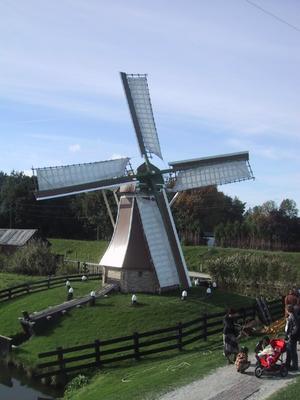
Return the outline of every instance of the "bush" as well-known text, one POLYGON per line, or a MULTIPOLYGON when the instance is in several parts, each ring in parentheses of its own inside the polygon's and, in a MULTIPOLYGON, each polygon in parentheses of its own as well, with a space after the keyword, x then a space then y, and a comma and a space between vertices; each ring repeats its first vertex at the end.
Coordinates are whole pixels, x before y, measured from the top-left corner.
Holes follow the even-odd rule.
POLYGON ((261 294, 270 296, 274 296, 285 293, 286 291, 300 282, 300 271, 294 266, 282 261, 279 257, 253 254, 236 254, 231 256, 214 258, 205 261, 205 268, 218 283, 222 287, 228 289, 233 289, 239 292, 243 293, 247 292, 253 295, 261 294))
POLYGON ((73 263, 64 262, 60 264, 56 272, 57 275, 65 275, 78 274, 78 267, 73 263))
POLYGON ((88 384, 88 378, 84 375, 81 374, 77 376, 68 384, 64 394, 64 398, 69 399, 71 399, 78 389, 82 388, 83 387, 88 384))
POLYGON ((28 275, 50 275, 55 274, 58 267, 58 263, 56 257, 50 251, 49 247, 45 243, 38 241, 34 241, 36 242, 32 242, 20 249, 9 258, 9 264, 6 270, 10 272, 18 273, 28 275))
POLYGON ((8 260, 6 255, 2 254, 0 254, 0 271, 6 270, 5 269, 8 264, 8 260))

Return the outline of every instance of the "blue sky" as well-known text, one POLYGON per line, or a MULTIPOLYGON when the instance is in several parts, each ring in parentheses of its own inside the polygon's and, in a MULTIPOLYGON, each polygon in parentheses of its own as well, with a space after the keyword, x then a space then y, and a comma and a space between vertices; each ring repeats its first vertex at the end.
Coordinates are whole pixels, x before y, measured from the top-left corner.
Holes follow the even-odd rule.
POLYGON ((66 0, 0 0, 0 124, 1 152, 0 169, 8 173, 12 170, 27 171, 35 167, 105 160, 119 155, 132 157, 133 164, 138 165, 141 161, 118 71, 133 73, 147 73, 156 123, 165 162, 198 157, 249 150, 251 163, 256 180, 223 186, 221 190, 232 196, 236 195, 250 207, 270 199, 280 203, 283 198, 293 198, 300 208, 300 113, 300 4, 298 0, 253 0, 254 3, 293 25, 296 29, 265 13, 245 0, 190 0, 180 1, 162 0, 140 1, 66 0))

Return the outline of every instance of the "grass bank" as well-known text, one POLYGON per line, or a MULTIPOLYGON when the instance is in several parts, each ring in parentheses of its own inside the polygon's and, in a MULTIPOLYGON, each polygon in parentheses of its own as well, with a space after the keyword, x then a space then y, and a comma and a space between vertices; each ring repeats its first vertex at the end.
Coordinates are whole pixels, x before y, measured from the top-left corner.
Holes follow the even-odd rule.
POLYGON ((269 399, 266 400, 295 400, 299 398, 300 388, 300 377, 296 377, 294 381, 290 383, 285 387, 273 395, 267 398, 269 399))
MULTIPOLYGON (((256 250, 239 249, 214 247, 209 249, 207 246, 183 246, 183 250, 189 270, 201 271, 201 265, 205 260, 217 257, 225 257, 239 253, 243 254, 247 253, 277 256, 284 261, 300 268, 300 253, 288 252, 283 252, 277 251, 275 252, 256 250)), ((101 257, 105 251, 108 245, 108 242, 102 241, 84 241, 60 239, 49 239, 52 245, 52 252, 65 255, 67 258, 98 263, 101 257)))
MULTIPOLYGON (((66 289, 65 287, 60 287, 56 288, 52 288, 48 290, 18 297, 9 301, 0 303, 1 322, 0 331, 0 335, 13 336, 23 331, 22 330, 18 317, 22 316, 22 311, 25 310, 31 313, 35 311, 39 311, 51 306, 59 304, 65 301, 67 296, 66 289)), ((88 294, 90 290, 100 286, 96 281, 92 281, 88 282, 75 282, 71 284, 74 289, 74 298, 88 294)))
MULTIPOLYGON (((23 344, 17 349, 16 356, 26 364, 34 366, 38 361, 38 353, 55 349, 59 346, 68 347, 91 342, 98 338, 102 340, 131 334, 136 331, 140 332, 172 326, 180 321, 185 322, 196 318, 205 312, 209 313, 222 310, 226 307, 232 306, 237 308, 252 304, 253 300, 247 297, 225 292, 217 289, 211 297, 205 297, 205 288, 193 288, 189 293, 189 299, 184 302, 180 301, 180 291, 159 296, 142 294, 138 294, 139 307, 131 307, 131 296, 126 294, 114 294, 97 301, 96 307, 85 307, 71 310, 68 314, 53 323, 49 323, 41 333, 23 344)), ((65 287, 61 287, 22 297, 0 305, 0 310, 2 317, 1 335, 15 335, 21 331, 21 327, 17 319, 23 310, 30 312, 41 310, 48 306, 60 303, 66 299, 65 287)), ((95 280, 88 283, 79 282, 74 285, 75 295, 81 295, 85 294, 96 285, 95 280)))
MULTIPOLYGON (((66 393, 65 400, 69 399, 76 400, 152 400, 157 399, 165 393, 192 382, 201 378, 210 373, 215 369, 226 364, 222 351, 222 342, 220 336, 205 343, 201 343, 191 349, 185 349, 179 355, 178 353, 171 356, 158 357, 142 361, 131 365, 112 369, 107 369, 97 373, 92 376, 88 385, 78 390, 78 389, 66 393)), ((257 339, 252 337, 252 339, 242 340, 242 344, 253 350, 257 339)))
POLYGON ((20 284, 30 282, 44 278, 41 276, 31 276, 18 274, 1 272, 0 275, 0 290, 3 289, 20 284))

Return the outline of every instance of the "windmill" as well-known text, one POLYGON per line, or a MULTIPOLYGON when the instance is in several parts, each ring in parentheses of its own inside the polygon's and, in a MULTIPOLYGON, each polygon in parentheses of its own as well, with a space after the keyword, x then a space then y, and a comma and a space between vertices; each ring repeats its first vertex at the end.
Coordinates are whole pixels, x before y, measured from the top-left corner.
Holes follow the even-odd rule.
MULTIPOLYGON (((87 192, 108 189, 113 190, 118 189, 118 213, 113 235, 109 245, 100 262, 103 269, 103 282, 118 282, 122 291, 127 292, 133 291, 156 292, 178 287, 188 288, 191 284, 170 207, 180 191, 212 185, 217 185, 253 179, 248 152, 243 152, 181 161, 169 162, 169 168, 161 170, 152 163, 153 154, 163 160, 155 124, 146 75, 136 74, 128 74, 121 72, 121 77, 140 151, 144 161, 134 173, 131 167, 129 157, 99 162, 35 169, 38 182, 38 189, 35 194, 38 200, 55 198, 87 192), (174 196, 169 204, 167 192, 173 192, 174 196)), ((110 216, 113 222, 113 218, 110 211, 110 216)))

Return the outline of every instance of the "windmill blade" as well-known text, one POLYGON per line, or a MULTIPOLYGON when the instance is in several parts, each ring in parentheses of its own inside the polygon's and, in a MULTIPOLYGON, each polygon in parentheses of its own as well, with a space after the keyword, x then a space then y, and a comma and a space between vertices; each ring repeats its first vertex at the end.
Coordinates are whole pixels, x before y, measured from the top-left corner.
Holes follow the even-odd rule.
POLYGON ((249 162, 249 152, 239 152, 241 153, 236 153, 182 161, 172 162, 168 164, 173 167, 173 171, 177 173, 174 186, 168 189, 170 191, 175 192, 212 185, 218 185, 236 182, 255 178, 254 177, 249 162))
POLYGON ((162 155, 154 119, 146 75, 127 74, 121 71, 121 77, 129 107, 138 142, 141 153, 147 160, 147 152, 153 153, 163 160, 162 155))
POLYGON ((126 168, 130 158, 122 158, 118 159, 91 163, 52 167, 40 168, 35 169, 38 182, 38 189, 35 193, 37 200, 61 197, 75 194, 120 186, 121 184, 131 182, 136 179, 134 175, 127 175, 126 168))

